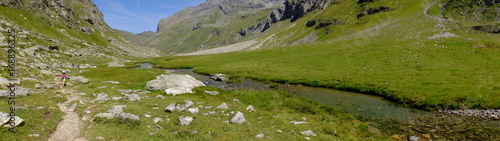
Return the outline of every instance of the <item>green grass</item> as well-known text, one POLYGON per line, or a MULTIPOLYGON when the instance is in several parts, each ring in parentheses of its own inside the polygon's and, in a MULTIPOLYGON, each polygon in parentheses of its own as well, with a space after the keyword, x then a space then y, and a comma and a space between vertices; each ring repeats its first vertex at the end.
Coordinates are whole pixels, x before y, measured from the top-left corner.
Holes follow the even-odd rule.
MULTIPOLYGON (((38 94, 31 94, 27 97, 18 97, 15 99, 16 103, 16 106, 25 107, 23 108, 16 108, 16 116, 18 116, 24 120, 25 124, 15 129, 16 132, 12 132, 8 131, 9 128, 1 127, 0 134, 2 137, 2 139, 24 140, 28 140, 47 139, 56 128, 59 121, 62 117, 63 113, 56 104, 59 102, 63 102, 67 100, 66 98, 54 97, 57 95, 63 95, 63 94, 54 92, 53 90, 46 90, 48 91, 38 94), (28 137, 32 134, 39 134, 39 137, 28 137), (37 109, 37 107, 43 107, 43 109, 37 109)), ((10 113, 9 108, 12 106, 7 104, 8 98, 0 98, 0 107, 1 107, 0 111, 6 113, 10 113)), ((26 87, 24 84, 20 87, 26 87)))
MULTIPOLYGON (((145 60, 164 68, 195 68, 194 71, 205 74, 225 73, 235 77, 249 78, 258 80, 333 88, 381 96, 392 101, 427 110, 438 109, 487 108, 485 109, 500 108, 499 81, 500 56, 498 56, 500 43, 496 40, 500 35, 472 31, 466 28, 460 28, 455 24, 443 23, 448 27, 457 26, 452 30, 436 26, 438 22, 424 15, 425 1, 407 1, 394 6, 392 11, 365 16, 358 20, 347 18, 346 23, 338 26, 326 27, 338 32, 327 34, 319 33, 320 41, 312 44, 247 52, 243 52, 214 55, 158 58, 145 60), (451 32, 458 37, 432 39, 428 38, 444 31, 451 32), (380 26, 380 28, 371 28, 375 26, 380 26)), ((354 2, 343 2, 317 14, 312 14, 296 21, 296 26, 286 30, 276 30, 275 43, 270 46, 290 43, 313 31, 324 32, 324 29, 304 28, 305 23, 310 20, 328 16, 334 19, 350 12, 356 13, 356 9, 344 9, 354 2)), ((387 5, 395 4, 387 1, 381 1, 374 4, 387 5)), ((436 9, 431 7, 431 14, 436 14, 436 9)))

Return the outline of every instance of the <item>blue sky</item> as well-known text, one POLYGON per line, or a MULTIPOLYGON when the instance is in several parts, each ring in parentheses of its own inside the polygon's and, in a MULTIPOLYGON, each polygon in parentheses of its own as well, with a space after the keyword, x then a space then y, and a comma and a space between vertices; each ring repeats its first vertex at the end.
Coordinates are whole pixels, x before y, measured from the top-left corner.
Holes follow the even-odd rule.
POLYGON ((134 33, 139 33, 150 30, 155 32, 157 28, 157 25, 160 19, 170 16, 179 11, 187 7, 196 6, 200 4, 205 2, 207 0, 92 0, 95 4, 104 15, 104 19, 108 25, 112 27, 117 29, 124 30, 134 33))

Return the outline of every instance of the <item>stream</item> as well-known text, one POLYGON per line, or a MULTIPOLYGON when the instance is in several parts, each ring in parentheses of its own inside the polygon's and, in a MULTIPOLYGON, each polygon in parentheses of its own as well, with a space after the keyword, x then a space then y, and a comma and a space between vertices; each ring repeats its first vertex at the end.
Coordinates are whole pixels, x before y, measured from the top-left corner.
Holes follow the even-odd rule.
MULTIPOLYGON (((363 120, 377 123, 376 127, 384 131, 392 133, 405 133, 411 135, 422 135, 426 134, 435 139, 442 139, 444 138, 454 140, 474 139, 477 140, 500 140, 500 121, 496 120, 484 120, 473 117, 453 115, 434 112, 427 112, 401 106, 386 100, 380 97, 363 94, 332 89, 295 85, 286 85, 282 84, 279 88, 274 89, 288 92, 297 96, 315 100, 325 105, 330 106, 343 112, 351 114, 363 120)), ((217 87, 223 90, 227 90, 248 89, 261 91, 274 90, 267 84, 256 81, 244 79, 239 83, 227 83, 213 80, 208 76, 195 73, 190 69, 176 69, 174 70, 164 70, 168 73, 177 74, 185 74, 190 75, 201 81, 208 86, 217 87)), ((140 68, 144 69, 151 68, 152 64, 146 63, 142 63, 140 68)))

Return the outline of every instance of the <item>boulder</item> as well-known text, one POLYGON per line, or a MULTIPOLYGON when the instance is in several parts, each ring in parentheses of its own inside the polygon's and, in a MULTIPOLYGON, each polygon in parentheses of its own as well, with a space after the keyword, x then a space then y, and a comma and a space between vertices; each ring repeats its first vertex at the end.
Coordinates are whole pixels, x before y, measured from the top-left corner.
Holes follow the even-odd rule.
POLYGON ((165 108, 165 111, 168 112, 173 112, 176 108, 176 103, 173 103, 171 104, 165 108))
POLYGON ((193 121, 193 117, 189 116, 183 117, 184 116, 179 116, 180 124, 183 126, 187 126, 188 125, 193 121))
MULTIPOLYGON (((0 112, 0 126, 7 127, 11 127, 10 122, 10 118, 9 114, 2 112, 0 112)), ((17 116, 14 116, 15 119, 14 124, 15 122, 14 127, 20 126, 20 125, 24 124, 24 119, 21 118, 17 116)))
POLYGON ((89 83, 89 79, 86 78, 82 76, 74 76, 76 77, 71 77, 71 79, 79 83, 84 84, 88 84, 89 83))
POLYGON ((228 76, 227 78, 225 74, 214 74, 210 76, 210 79, 214 79, 213 80, 225 82, 229 80, 228 76))
POLYGON ((43 85, 39 84, 35 84, 35 89, 43 89, 45 87, 43 85))
POLYGON ((311 130, 306 130, 308 131, 302 131, 301 134, 308 136, 316 136, 318 135, 311 130))
POLYGON ((199 112, 199 108, 195 107, 197 108, 190 108, 187 110, 193 114, 195 114, 199 112))
POLYGON ((297 125, 302 124, 309 124, 309 122, 303 121, 291 121, 290 123, 297 125))
POLYGON ((131 95, 126 95, 125 98, 126 100, 133 101, 137 101, 141 99, 141 97, 139 95, 135 94, 129 94, 131 95))
MULTIPOLYGON (((16 88, 14 92, 16 97, 21 96, 28 96, 30 94, 30 90, 29 88, 17 87, 16 88)), ((0 90, 0 97, 10 97, 10 90, 0 90)))
POLYGON ((181 105, 182 104, 180 104, 176 106, 176 109, 180 111, 183 111, 189 108, 194 105, 194 102, 193 102, 189 100, 185 100, 184 102, 186 103, 181 105))
POLYGON ((148 81, 146 85, 148 90, 161 90, 178 87, 195 88, 193 87, 205 86, 203 82, 200 81, 189 75, 185 75, 175 74, 167 75, 164 74, 157 76, 155 80, 148 81))
POLYGON ((138 115, 135 115, 128 113, 123 112, 122 109, 123 107, 127 107, 124 105, 118 105, 114 106, 109 110, 107 111, 110 113, 99 113, 94 116, 94 118, 97 117, 104 117, 109 119, 118 117, 120 118, 132 120, 138 120, 140 119, 138 115))
POLYGON ((264 138, 264 134, 259 134, 255 136, 258 138, 264 138))
POLYGON ((254 106, 250 105, 246 108, 247 111, 252 112, 257 111, 252 107, 254 106))
POLYGON ((6 78, 2 77, 0 77, 0 85, 9 85, 11 83, 16 84, 20 84, 21 83, 21 79, 12 79, 10 80, 6 78))
POLYGON ((170 88, 165 90, 165 93, 168 95, 173 95, 173 96, 182 94, 193 93, 192 89, 187 87, 173 87, 175 88, 170 88))
POLYGON ((243 113, 242 113, 238 111, 234 117, 230 120, 230 123, 236 123, 240 124, 246 121, 244 117, 243 113))
POLYGON ((163 119, 159 117, 156 117, 153 119, 154 123, 159 123, 157 122, 163 121, 163 119))
POLYGON ((205 94, 216 95, 220 94, 219 93, 218 91, 204 91, 205 94))
POLYGON ((226 110, 229 109, 228 105, 226 103, 222 103, 222 104, 216 107, 216 109, 222 109, 226 110))

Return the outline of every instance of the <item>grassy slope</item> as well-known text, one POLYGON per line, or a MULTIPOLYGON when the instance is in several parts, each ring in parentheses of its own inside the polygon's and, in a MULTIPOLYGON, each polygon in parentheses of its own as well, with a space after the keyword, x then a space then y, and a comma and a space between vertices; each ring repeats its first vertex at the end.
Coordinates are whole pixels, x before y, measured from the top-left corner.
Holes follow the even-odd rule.
POLYGON ((235 76, 264 80, 328 87, 379 95, 400 103, 407 103, 413 106, 425 109, 446 108, 500 108, 499 85, 498 81, 500 76, 498 70, 500 66, 499 47, 498 39, 499 35, 484 33, 457 28, 449 31, 460 37, 431 39, 427 38, 443 32, 443 27, 437 27, 438 21, 434 20, 423 14, 424 7, 428 4, 424 1, 406 2, 399 2, 381 1, 377 4, 395 7, 393 11, 366 16, 360 19, 346 18, 346 24, 338 26, 328 26, 329 30, 340 31, 327 34, 324 29, 305 28, 305 24, 308 20, 333 15, 328 17, 342 17, 342 13, 356 13, 356 7, 350 10, 343 10, 346 6, 355 2, 344 2, 339 5, 335 5, 319 14, 312 14, 296 22, 296 26, 275 36, 284 43, 298 40, 289 37, 295 35, 302 35, 314 31, 320 32, 320 42, 314 44, 249 52, 202 56, 175 57, 161 58, 150 60, 158 66, 165 67, 196 67, 195 71, 203 73, 225 73, 235 76), (340 11, 340 16, 334 13, 340 11), (359 24, 348 24, 354 22, 359 24), (379 26, 383 28, 372 28, 379 26))
MULTIPOLYGON (((106 112, 113 105, 127 105, 123 110, 128 113, 139 115, 141 119, 133 122, 119 119, 111 120, 98 119, 94 122, 85 124, 84 136, 90 139, 101 136, 108 140, 184 140, 188 138, 192 140, 254 140, 256 135, 263 133, 270 140, 302 140, 306 136, 300 135, 301 131, 311 130, 319 135, 311 139, 336 140, 387 140, 387 137, 373 134, 368 132, 369 125, 359 121, 350 115, 341 113, 331 108, 323 106, 315 102, 279 92, 260 92, 247 90, 227 91, 209 87, 201 87, 194 90, 196 94, 169 96, 165 99, 154 98, 158 95, 164 95, 164 91, 155 91, 141 96, 142 100, 133 102, 121 100, 112 100, 102 103, 86 104, 80 105, 77 112, 82 116, 85 109, 91 110, 93 115, 100 112, 106 112), (167 113, 162 110, 172 103, 182 104, 184 100, 192 100, 197 108, 199 105, 216 107, 225 101, 231 109, 224 112, 239 111, 244 112, 247 122, 240 124, 228 124, 224 122, 233 116, 225 116, 221 111, 213 108, 208 109, 200 108, 200 113, 194 114, 187 112, 179 112, 167 113), (181 115, 194 117, 194 121, 188 126, 181 126, 178 119, 181 115), (303 117, 311 124, 295 125, 291 124, 289 118, 296 121, 304 121, 303 117), (221 93, 215 96, 202 93, 207 90, 215 90, 221 93), (164 121, 157 123, 162 129, 157 129, 153 117, 161 117, 164 121), (253 105, 257 112, 246 112, 245 108, 249 105, 253 105), (217 114, 206 116, 200 114, 217 110, 217 114), (232 99, 238 99, 243 103, 234 103, 232 99), (143 114, 152 115, 148 118, 143 114), (192 134, 193 130, 198 133, 192 134), (153 107, 160 107, 154 110, 153 107)), ((124 96, 115 91, 121 89, 144 89, 146 82, 153 79, 157 75, 163 71, 155 70, 116 68, 100 68, 91 70, 82 74, 82 75, 92 80, 89 84, 79 87, 77 91, 88 93, 85 98, 94 99, 91 93, 107 93, 109 97, 118 96, 124 96), (121 82, 120 84, 103 84, 99 82, 108 80, 113 80, 121 82), (103 85, 110 86, 106 89, 96 88, 103 85)))

